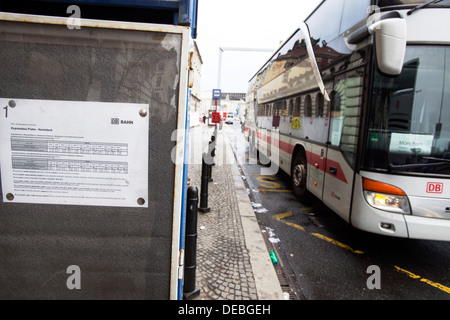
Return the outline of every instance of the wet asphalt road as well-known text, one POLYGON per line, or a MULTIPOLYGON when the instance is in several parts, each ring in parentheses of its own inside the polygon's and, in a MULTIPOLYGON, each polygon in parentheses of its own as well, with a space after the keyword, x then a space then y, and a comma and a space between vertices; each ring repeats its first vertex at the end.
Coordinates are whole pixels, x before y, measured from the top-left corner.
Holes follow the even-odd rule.
POLYGON ((239 122, 223 127, 232 145, 257 216, 262 231, 266 237, 268 246, 276 251, 284 277, 290 286, 293 299, 317 300, 322 299, 369 299, 446 300, 450 300, 450 243, 446 242, 392 238, 368 233, 356 229, 346 223, 324 205, 314 199, 307 203, 302 203, 297 200, 290 187, 289 177, 283 173, 268 175, 263 174, 266 167, 256 163, 255 158, 249 157, 248 146, 241 132, 239 122))

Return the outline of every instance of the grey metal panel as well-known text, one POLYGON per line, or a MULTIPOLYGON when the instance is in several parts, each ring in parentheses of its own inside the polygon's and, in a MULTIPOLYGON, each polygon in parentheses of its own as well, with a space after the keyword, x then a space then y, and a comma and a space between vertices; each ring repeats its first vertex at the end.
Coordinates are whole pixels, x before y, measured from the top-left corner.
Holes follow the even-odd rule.
POLYGON ((78 30, 71 30, 63 26, 1 21, 0 26, 0 97, 11 98, 140 103, 148 103, 150 107, 149 128, 149 208, 124 208, 0 203, 0 298, 78 299, 168 299, 171 261, 173 199, 174 195, 174 165, 170 157, 175 144, 171 139, 172 132, 176 129, 181 38, 179 34, 94 28, 84 27, 78 30), (66 287, 67 269, 71 265, 78 265, 81 270, 81 290, 70 290, 66 287))

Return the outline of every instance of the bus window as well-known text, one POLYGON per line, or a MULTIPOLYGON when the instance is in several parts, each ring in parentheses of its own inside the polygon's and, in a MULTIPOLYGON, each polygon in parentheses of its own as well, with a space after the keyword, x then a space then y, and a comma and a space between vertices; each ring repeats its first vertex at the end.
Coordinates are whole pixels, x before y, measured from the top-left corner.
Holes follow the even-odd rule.
POLYGON ((272 127, 276 128, 279 127, 280 121, 280 115, 281 111, 280 110, 282 106, 282 102, 275 102, 274 105, 274 111, 272 121, 272 127))
POLYGON ((312 39, 319 39, 328 43, 330 42, 339 36, 341 23, 342 13, 344 5, 344 0, 336 0, 332 1, 326 1, 318 8, 316 14, 308 18, 307 22, 311 35, 312 39), (324 23, 324 17, 327 17, 326 23, 324 23))
POLYGON ((341 125, 340 106, 341 102, 340 101, 340 96, 338 92, 332 90, 330 97, 331 101, 330 102, 330 141, 331 145, 335 146, 339 146, 341 133, 342 123, 341 125))
POLYGON ((323 117, 324 115, 324 96, 320 93, 318 93, 316 97, 316 112, 315 116, 318 117, 323 117))
POLYGON ((399 76, 392 78, 376 73, 374 77, 371 103, 368 115, 369 123, 369 130, 365 147, 364 165, 368 167, 397 172, 413 172, 443 174, 450 174, 450 107, 449 71, 450 61, 450 49, 442 46, 420 45, 409 45, 406 50, 405 61, 402 72, 399 76))
POLYGON ((305 99, 305 117, 311 117, 312 115, 312 107, 311 96, 309 95, 307 95, 305 99))
POLYGON ((299 97, 295 98, 295 100, 293 113, 293 117, 299 117, 300 115, 301 99, 302 98, 299 97))
POLYGON ((342 15, 340 30, 341 34, 368 16, 368 8, 370 7, 371 1, 369 0, 345 0, 345 3, 342 15))
POLYGON ((290 117, 292 117, 293 107, 293 99, 291 99, 289 100, 288 115, 290 117))
POLYGON ((342 76, 337 79, 332 97, 330 127, 330 139, 331 145, 338 146, 341 150, 348 163, 353 166, 356 153, 360 117, 362 88, 362 76, 356 71, 342 76))
POLYGON ((301 129, 300 107, 301 103, 301 99, 302 98, 299 97, 295 98, 294 103, 292 116, 291 123, 291 128, 294 129, 301 129))

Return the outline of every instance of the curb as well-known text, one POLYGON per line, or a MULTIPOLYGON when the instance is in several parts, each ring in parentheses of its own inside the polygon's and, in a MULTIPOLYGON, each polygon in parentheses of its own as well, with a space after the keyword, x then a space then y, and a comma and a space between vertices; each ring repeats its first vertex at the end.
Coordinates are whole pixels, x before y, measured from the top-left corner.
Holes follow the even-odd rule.
MULTIPOLYGON (((244 232, 245 242, 248 251, 256 285, 258 300, 285 300, 275 269, 270 258, 269 253, 267 248, 249 198, 247 193, 247 189, 244 184, 235 159, 232 169, 233 178, 235 186, 240 218, 244 232)), ((234 155, 234 151, 231 146, 227 135, 223 131, 224 140, 227 150, 234 155)))

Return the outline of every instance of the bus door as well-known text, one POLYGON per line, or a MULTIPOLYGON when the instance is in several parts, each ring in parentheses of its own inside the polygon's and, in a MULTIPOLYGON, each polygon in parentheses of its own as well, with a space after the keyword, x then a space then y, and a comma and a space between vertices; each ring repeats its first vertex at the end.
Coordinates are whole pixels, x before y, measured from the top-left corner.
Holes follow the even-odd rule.
POLYGON ((355 158, 357 147, 359 125, 360 121, 363 80, 361 68, 351 72, 341 75, 335 79, 334 89, 331 95, 330 121, 328 147, 326 158, 323 197, 323 202, 345 220, 349 222, 349 216, 351 204, 351 199, 353 187, 355 158))
POLYGON ((272 156, 272 144, 274 145, 273 147, 278 149, 279 148, 279 144, 281 137, 279 136, 280 120, 280 115, 283 101, 282 103, 281 101, 279 102, 274 103, 274 106, 272 118, 271 129, 269 133, 268 134, 268 138, 267 143, 268 141, 267 150, 267 156, 270 157, 272 156))
POLYGON ((323 202, 340 216, 348 222, 350 209, 352 189, 354 171, 347 164, 342 154, 339 150, 332 148, 328 148, 326 161, 323 194, 323 202))
POLYGON ((324 184, 324 179, 326 166, 327 152, 327 146, 313 144, 311 147, 310 154, 308 162, 309 163, 308 172, 308 179, 307 183, 308 190, 321 200, 322 200, 324 184))

